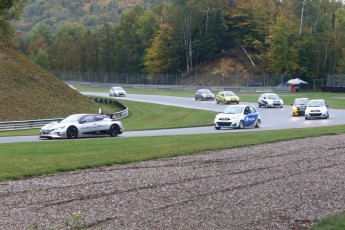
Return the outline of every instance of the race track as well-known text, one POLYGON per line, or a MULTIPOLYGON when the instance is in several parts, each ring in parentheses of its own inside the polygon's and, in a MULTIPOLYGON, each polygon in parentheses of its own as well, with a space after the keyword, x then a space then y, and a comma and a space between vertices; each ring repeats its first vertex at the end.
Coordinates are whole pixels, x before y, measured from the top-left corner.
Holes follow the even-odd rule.
MULTIPOLYGON (((202 134, 209 133, 232 132, 254 131, 267 130, 289 129, 294 128, 304 128, 345 124, 345 110, 334 109, 330 108, 330 118, 325 120, 324 119, 314 120, 305 120, 304 117, 295 117, 291 116, 291 106, 285 104, 283 108, 259 108, 262 121, 262 125, 260 129, 244 129, 240 130, 236 129, 229 129, 215 130, 213 126, 206 127, 202 127, 171 129, 137 131, 131 131, 125 132, 118 137, 122 138, 127 137, 152 136, 175 135, 190 134, 202 134)), ((228 105, 218 104, 214 101, 197 101, 193 98, 153 95, 129 94, 125 97, 115 98, 114 99, 128 100, 153 103, 154 103, 187 108, 208 110, 218 112, 222 111, 228 105)), ((4 137, 0 137, 0 143, 28 142, 47 141, 46 139, 39 139, 38 136, 4 137)), ((108 93, 82 92, 85 95, 91 95, 101 97, 109 97, 108 93)), ((239 104, 249 104, 257 107, 257 103, 248 103, 242 102, 239 104)))

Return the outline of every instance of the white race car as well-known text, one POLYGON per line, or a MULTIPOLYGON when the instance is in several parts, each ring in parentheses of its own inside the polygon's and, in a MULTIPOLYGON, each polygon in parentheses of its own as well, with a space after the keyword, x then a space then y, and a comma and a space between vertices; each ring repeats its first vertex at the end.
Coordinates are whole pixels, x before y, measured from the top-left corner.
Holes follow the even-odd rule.
POLYGON ((65 138, 72 139, 81 137, 108 136, 114 137, 120 134, 124 131, 121 121, 117 121, 113 119, 106 115, 94 114, 75 114, 69 116, 61 121, 57 122, 50 123, 42 127, 40 131, 40 138, 46 138, 50 139, 55 138, 65 138))
POLYGON ((121 87, 112 87, 109 91, 109 96, 120 97, 122 96, 123 97, 127 96, 126 95, 126 91, 121 87))
POLYGON ((258 107, 259 107, 263 106, 268 108, 271 107, 277 107, 282 108, 284 103, 283 102, 283 101, 277 94, 273 93, 263 93, 265 94, 261 94, 258 99, 258 107))
POLYGON ((260 114, 255 107, 254 107, 250 105, 231 105, 227 107, 226 106, 225 110, 217 115, 216 116, 214 120, 214 127, 218 130, 222 128, 236 128, 240 129, 244 127, 252 127, 259 128, 261 125, 261 121, 260 114))
POLYGON ((318 118, 328 119, 329 117, 329 107, 327 103, 323 99, 319 99, 317 100, 310 100, 307 105, 305 112, 305 120, 318 118))

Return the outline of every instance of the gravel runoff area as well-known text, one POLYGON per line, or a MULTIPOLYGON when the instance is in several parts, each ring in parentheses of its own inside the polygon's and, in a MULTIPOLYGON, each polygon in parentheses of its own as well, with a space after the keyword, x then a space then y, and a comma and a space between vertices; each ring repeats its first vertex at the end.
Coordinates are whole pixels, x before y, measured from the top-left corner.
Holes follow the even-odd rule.
POLYGON ((39 177, 23 180, 0 182, 0 229, 75 229, 79 227, 90 229, 272 229, 306 229, 318 220, 329 215, 334 215, 345 211, 345 135, 333 135, 314 138, 308 138, 234 149, 217 151, 166 159, 148 161, 139 163, 72 172, 39 177))

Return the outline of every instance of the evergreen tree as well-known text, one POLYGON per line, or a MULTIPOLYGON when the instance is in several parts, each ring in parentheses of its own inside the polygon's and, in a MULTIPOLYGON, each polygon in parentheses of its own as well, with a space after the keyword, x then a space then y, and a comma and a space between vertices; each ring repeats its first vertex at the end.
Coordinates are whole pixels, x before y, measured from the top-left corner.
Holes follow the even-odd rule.
POLYGON ((22 12, 22 10, 26 2, 26 0, 1 0, 0 3, 0 41, 12 41, 14 38, 14 30, 10 24, 12 20, 17 20, 22 12))

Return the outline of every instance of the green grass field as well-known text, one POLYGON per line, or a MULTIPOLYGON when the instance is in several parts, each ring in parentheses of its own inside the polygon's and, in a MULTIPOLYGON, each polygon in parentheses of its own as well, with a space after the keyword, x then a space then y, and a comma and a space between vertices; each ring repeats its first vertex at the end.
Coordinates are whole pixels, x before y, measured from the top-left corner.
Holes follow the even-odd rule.
POLYGON ((247 132, 231 132, 215 134, 185 135, 179 135, 156 137, 110 138, 81 139, 66 141, 55 141, 53 140, 41 142, 15 143, 1 144, 0 153, 0 181, 9 180, 73 170, 90 168, 116 164, 122 164, 141 161, 189 154, 193 154, 205 151, 232 148, 301 138, 335 134, 340 133, 345 133, 345 125, 337 125, 339 126, 308 128, 267 131, 247 132))

